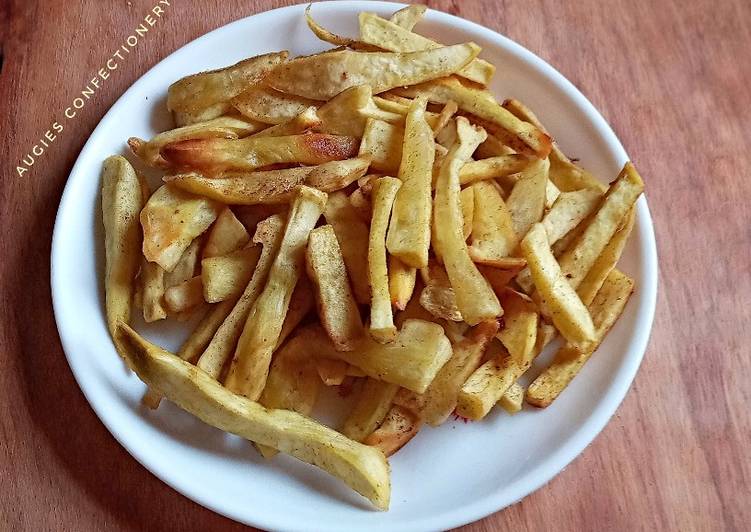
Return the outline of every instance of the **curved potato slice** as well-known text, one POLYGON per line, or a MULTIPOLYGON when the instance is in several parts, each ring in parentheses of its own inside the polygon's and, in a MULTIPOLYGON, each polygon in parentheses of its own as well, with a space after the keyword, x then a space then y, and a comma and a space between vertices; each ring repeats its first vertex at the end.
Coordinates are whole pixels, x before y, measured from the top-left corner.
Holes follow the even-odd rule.
POLYGON ((397 87, 419 83, 450 75, 463 67, 476 57, 480 50, 473 42, 430 50, 408 53, 376 52, 366 53, 344 50, 297 58, 276 68, 266 79, 266 83, 280 91, 316 100, 328 100, 348 88, 358 85, 370 85, 375 94, 397 87))
POLYGON ((391 22, 407 30, 411 31, 414 27, 423 17, 427 9, 426 6, 418 4, 412 4, 395 12, 390 18, 391 22))
POLYGON ((309 418, 289 410, 269 409, 232 393, 200 369, 161 348, 146 341, 121 321, 116 331, 116 337, 123 346, 123 354, 128 364, 147 385, 180 407, 210 425, 257 443, 274 448, 320 468, 335 476, 383 510, 388 509, 390 494, 389 466, 382 452, 356 442, 309 418))

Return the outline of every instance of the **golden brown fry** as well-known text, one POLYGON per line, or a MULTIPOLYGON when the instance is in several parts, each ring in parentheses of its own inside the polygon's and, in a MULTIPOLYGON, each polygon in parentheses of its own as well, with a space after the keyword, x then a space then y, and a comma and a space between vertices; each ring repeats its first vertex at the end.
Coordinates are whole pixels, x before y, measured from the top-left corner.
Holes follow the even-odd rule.
POLYGON ((434 216, 437 240, 433 242, 434 247, 442 258, 457 300, 458 307, 464 320, 471 325, 502 315, 502 310, 497 298, 487 281, 480 273, 470 257, 463 234, 460 200, 459 170, 477 146, 485 137, 485 132, 473 126, 463 117, 458 117, 457 124, 459 141, 452 148, 442 165, 436 188, 434 216))
POLYGON ((341 433, 355 441, 362 441, 372 434, 385 418, 392 404, 393 399, 399 389, 396 385, 370 378, 366 379, 358 394, 353 407, 339 430, 341 433))
POLYGON ((455 101, 450 100, 444 104, 440 113, 431 126, 435 138, 445 127, 446 127, 458 110, 458 106, 455 101))
POLYGON ((363 443, 381 450, 386 456, 390 456, 395 453, 405 445, 416 435, 420 428, 421 424, 419 417, 405 408, 397 405, 393 405, 386 415, 381 426, 364 439, 363 443))
POLYGON ((317 114, 321 121, 320 131, 326 133, 362 137, 368 118, 379 119, 391 123, 403 123, 404 119, 402 115, 382 110, 373 102, 371 87, 364 85, 358 85, 345 90, 320 107, 317 114))
MULTIPOLYGON (((461 190, 460 197, 460 202, 463 221, 462 225, 463 229, 463 235, 466 241, 468 239, 472 232, 474 220, 475 202, 475 189, 471 187, 466 188, 461 190)), ((472 252, 470 248, 470 255, 472 252)))
POLYGON ((317 107, 320 103, 309 99, 290 94, 286 94, 269 87, 262 83, 250 87, 231 100, 231 105, 244 116, 256 121, 269 124, 282 124, 294 119, 310 107, 317 107))
POLYGON ((225 255, 241 248, 247 244, 250 240, 250 236, 245 228, 229 207, 225 207, 218 216, 207 235, 206 242, 203 248, 202 257, 206 258, 225 255))
POLYGON ((539 319, 539 314, 535 305, 528 297, 507 287, 499 298, 504 309, 504 325, 498 333, 498 337, 514 361, 521 365, 529 363, 536 345, 539 319))
POLYGON ((286 60, 288 53, 285 51, 266 54, 244 60, 225 68, 200 73, 185 77, 172 84, 168 89, 167 106, 169 110, 176 114, 176 118, 183 118, 178 121, 178 125, 186 125, 195 121, 203 121, 215 118, 231 110, 230 100, 247 88, 265 77, 272 69, 286 60))
POLYGON ((489 181, 480 181, 465 190, 474 190, 474 211, 469 254, 473 261, 483 264, 500 267, 508 267, 517 265, 519 261, 518 257, 512 257, 518 245, 519 238, 514 230, 512 216, 497 187, 489 181))
POLYGON ((491 179, 504 178, 516 173, 523 172, 533 159, 521 154, 506 154, 468 162, 463 166, 460 172, 460 184, 465 185, 480 181, 491 179))
POLYGON ((570 192, 562 192, 542 220, 551 246, 571 231, 590 215, 598 207, 603 195, 596 189, 583 189, 570 192))
POLYGON ((123 355, 129 365, 147 385, 177 405, 212 426, 238 435, 256 443, 269 446, 324 469, 342 480, 381 509, 387 509, 390 494, 389 467, 382 453, 353 441, 326 427, 298 413, 279 409, 267 409, 256 403, 231 393, 208 375, 191 364, 146 341, 121 321, 115 338, 125 347, 123 355))
POLYGON ((288 308, 280 334, 276 344, 275 349, 279 349, 285 341, 287 337, 291 334, 315 306, 315 300, 312 288, 309 282, 305 276, 301 276, 292 294, 288 308))
POLYGON ((255 121, 233 116, 222 116, 211 120, 178 128, 160 133, 148 141, 135 137, 128 138, 128 144, 131 149, 145 164, 155 167, 161 167, 166 165, 160 154, 160 150, 168 144, 190 139, 219 138, 235 139, 247 136, 265 128, 265 124, 255 121))
POLYGON ((225 381, 225 386, 234 392, 254 400, 260 396, 266 381, 273 351, 278 340, 293 290, 304 267, 304 253, 309 234, 315 225, 323 210, 327 198, 327 194, 303 185, 298 190, 290 212, 286 229, 279 251, 273 262, 264 290, 258 297, 250 311, 225 381))
POLYGON ((238 250, 225 255, 205 258, 201 263, 201 276, 204 301, 210 303, 216 303, 238 297, 244 290, 253 274, 261 253, 260 246, 253 246, 248 248, 238 250))
POLYGON ((422 291, 419 298, 420 305, 436 318, 459 322, 463 320, 461 313, 457 305, 455 293, 451 285, 445 269, 435 260, 431 259, 427 268, 421 269, 421 273, 425 286, 422 291))
POLYGON ((317 287, 316 296, 318 314, 322 325, 338 350, 352 350, 355 343, 364 332, 359 310, 352 294, 342 254, 333 227, 329 225, 324 225, 310 232, 306 253, 306 264, 309 277, 317 287))
POLYGON ((164 298, 165 290, 165 272, 163 268, 157 264, 144 259, 142 263, 140 275, 138 279, 141 286, 143 318, 145 322, 149 323, 163 319, 167 317, 164 298))
POLYGON ((399 26, 409 31, 411 31, 418 22, 422 19, 427 8, 426 6, 417 4, 412 4, 395 12, 391 17, 390 21, 399 26))
POLYGON ((539 223, 533 226, 521 242, 521 248, 529 267, 535 287, 555 326, 568 341, 575 344, 584 344, 593 341, 595 332, 589 313, 552 254, 543 225, 539 223))
POLYGON ((368 279, 371 290, 371 308, 369 330, 370 335, 378 342, 385 343, 392 341, 396 335, 396 328, 394 324, 389 291, 386 245, 386 233, 394 199, 402 184, 399 179, 388 177, 384 177, 375 180, 373 187, 373 211, 368 244, 368 279))
POLYGON ((388 261, 389 291, 392 305, 399 310, 403 310, 412 296, 414 290, 416 278, 416 269, 406 265, 394 256, 390 255, 388 261))
POLYGON ((394 92, 401 95, 414 96, 425 93, 432 102, 445 103, 451 100, 455 101, 462 111, 470 114, 483 121, 483 125, 491 128, 489 132, 499 137, 501 141, 518 152, 545 158, 550 151, 552 142, 549 136, 533 125, 519 119, 496 102, 490 94, 484 91, 464 86, 458 80, 451 78, 432 81, 412 87, 398 89, 394 92))
POLYGON ((200 264, 200 256, 204 238, 202 235, 193 240, 182 254, 179 260, 171 272, 164 272, 164 289, 168 288, 184 282, 192 278, 197 274, 197 270, 200 264))
POLYGON ((309 4, 305 10, 306 21, 309 28, 314 34, 318 38, 323 41, 334 45, 338 47, 349 47, 355 49, 370 50, 374 49, 371 46, 360 42, 355 39, 340 36, 333 33, 319 25, 312 17, 310 13, 312 4, 309 4))
POLYGON ((196 276, 189 280, 166 289, 164 293, 164 300, 167 310, 172 314, 182 313, 191 310, 204 303, 203 294, 203 290, 201 276, 196 276))
POLYGON ((518 383, 514 383, 502 396, 498 403, 506 412, 512 415, 520 411, 523 407, 524 393, 524 388, 518 383))
POLYGON ((299 57, 276 68, 265 80, 271 86, 283 92, 317 100, 328 100, 348 88, 358 85, 368 85, 372 87, 374 95, 396 87, 410 85, 446 76, 461 69, 477 56, 479 49, 474 43, 466 43, 437 49, 410 53, 400 53, 380 52, 364 53, 347 50, 336 51, 304 57, 299 57))
POLYGON ((147 260, 158 264, 167 271, 172 271, 180 259, 183 253, 197 236, 203 233, 214 221, 221 210, 220 205, 214 201, 191 194, 166 183, 153 193, 140 213, 140 220, 143 230, 143 253, 147 260))
POLYGON ((324 211, 325 219, 334 229, 351 282, 356 301, 361 304, 366 304, 370 302, 370 288, 368 282, 368 267, 367 263, 369 231, 367 226, 359 216, 350 203, 345 193, 340 191, 330 194, 324 211))
MULTIPOLYGON (((438 43, 371 13, 361 12, 359 18, 360 40, 366 43, 388 51, 397 52, 417 52, 442 48, 444 45, 438 43)), ((481 59, 474 59, 456 74, 482 85, 487 85, 495 72, 495 66, 481 59)))
POLYGON ((141 234, 138 225, 138 214, 146 200, 140 181, 135 171, 127 160, 120 156, 111 156, 104 161, 102 172, 102 211, 105 234, 105 304, 108 329, 113 337, 117 322, 122 321, 127 323, 130 319, 135 277, 138 271, 140 260, 141 234))
POLYGON ((553 182, 548 178, 546 182, 545 197, 545 210, 550 209, 558 198, 560 196, 561 192, 553 182))
POLYGON ((262 137, 276 137, 302 134, 320 125, 320 119, 318 118, 316 106, 309 106, 293 118, 287 121, 264 129, 250 136, 255 138, 262 137))
POLYGON ((510 214, 514 232, 519 238, 523 238, 531 227, 542 219, 545 207, 546 195, 546 185, 548 178, 549 163, 547 159, 537 159, 527 166, 521 173, 506 201, 506 205, 510 214))
POLYGON ((376 170, 390 174, 397 174, 401 164, 404 135, 403 128, 377 119, 368 118, 359 149, 359 155, 368 155, 372 158, 371 167, 376 170))
POLYGON ((431 193, 432 171, 435 153, 435 145, 432 131, 425 120, 426 99, 418 98, 413 101, 406 119, 401 160, 398 176, 402 183, 394 201, 386 244, 388 251, 410 267, 421 268, 427 266, 431 235, 431 225, 432 203, 431 193))
POLYGON ((528 403, 538 407, 545 407, 552 403, 573 379, 597 348, 613 325, 621 314, 633 290, 634 284, 633 280, 616 269, 612 269, 594 299, 590 307, 596 331, 596 340, 584 349, 578 348, 571 344, 567 344, 558 351, 552 364, 535 379, 526 392, 526 399, 528 403))
POLYGON ((577 289, 618 229, 627 218, 644 187, 643 181, 631 163, 627 162, 614 183, 610 186, 600 207, 576 241, 559 259, 561 270, 573 288, 577 289))
POLYGON ((262 251, 252 278, 230 313, 215 334, 198 360, 197 366, 216 379, 220 378, 223 367, 233 352, 241 334, 249 312, 265 284, 273 261, 279 248, 284 232, 284 218, 277 214, 259 222, 253 239, 254 243, 262 245, 262 251))
POLYGON ((359 140, 353 137, 308 133, 279 137, 250 137, 234 140, 212 138, 181 141, 167 145, 161 151, 162 157, 172 166, 178 169, 195 170, 213 175, 226 171, 245 171, 279 163, 297 163, 313 165, 354 157, 358 150, 359 140))

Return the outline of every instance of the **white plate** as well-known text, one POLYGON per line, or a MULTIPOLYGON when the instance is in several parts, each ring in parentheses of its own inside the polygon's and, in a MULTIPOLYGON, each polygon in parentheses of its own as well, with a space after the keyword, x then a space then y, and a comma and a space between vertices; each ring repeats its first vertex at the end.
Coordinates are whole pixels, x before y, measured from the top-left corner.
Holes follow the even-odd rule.
MULTIPOLYGON (((168 403, 155 412, 146 411, 138 404, 145 387, 135 375, 126 373, 116 354, 104 323, 102 277, 103 259, 99 193, 101 160, 113 153, 124 153, 127 136, 147 137, 169 126, 164 103, 167 85, 185 74, 230 64, 248 56, 287 48, 294 56, 324 49, 305 26, 302 4, 255 15, 213 31, 178 50, 145 74, 117 101, 92 134, 74 166, 59 207, 52 245, 52 288, 55 314, 65 353, 79 385, 98 416, 120 443, 145 467, 187 497, 237 521, 269 529, 413 531, 450 528, 479 519, 518 500, 549 481, 593 440, 620 404, 641 362, 652 323, 656 296, 657 268, 654 234, 646 200, 639 199, 637 222, 620 267, 635 278, 637 288, 623 315, 601 348, 559 399, 545 411, 528 408, 514 417, 495 411, 482 423, 449 422, 437 429, 426 429, 392 459, 392 508, 383 514, 372 510, 364 500, 327 474, 284 456, 265 463, 247 443, 205 425, 168 403)), ((613 179, 628 156, 603 118, 572 84, 542 60, 515 43, 483 27, 440 12, 429 11, 418 31, 450 43, 473 40, 483 48, 482 56, 499 67, 491 88, 498 97, 517 96, 531 106, 561 143, 565 151, 580 158, 584 166, 606 181, 613 179)), ((355 35, 357 13, 365 10, 387 15, 400 7, 396 4, 373 2, 315 3, 315 18, 333 31, 355 35)), ((174 349, 182 335, 178 332, 163 333, 161 326, 145 328, 154 341, 174 349)))

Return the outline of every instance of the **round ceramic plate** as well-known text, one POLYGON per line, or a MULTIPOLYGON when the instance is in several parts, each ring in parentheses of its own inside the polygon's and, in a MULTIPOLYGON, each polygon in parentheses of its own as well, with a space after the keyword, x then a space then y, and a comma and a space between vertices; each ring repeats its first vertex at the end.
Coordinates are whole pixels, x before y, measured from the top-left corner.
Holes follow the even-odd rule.
MULTIPOLYGON (((148 137, 170 126, 165 104, 167 85, 184 75, 233 63, 248 56, 284 49, 295 55, 317 52, 325 48, 306 27, 302 4, 249 17, 215 30, 180 49, 151 69, 122 96, 102 120, 83 149, 67 183, 58 212, 52 246, 52 286, 55 316, 66 355, 77 381, 94 410, 118 441, 143 465, 168 484, 196 502, 237 521, 269 529, 413 531, 450 528, 482 518, 526 496, 556 475, 592 441, 620 404, 642 360, 653 320, 657 279, 656 249, 652 225, 645 198, 639 199, 635 229, 619 266, 636 280, 636 290, 623 315, 599 350, 559 399, 546 410, 526 409, 512 417, 497 408, 483 421, 474 423, 451 421, 436 429, 426 428, 392 459, 392 500, 389 512, 378 512, 339 481, 314 468, 283 455, 265 462, 246 441, 211 428, 166 402, 155 412, 145 410, 139 403, 145 387, 135 375, 127 372, 118 358, 104 323, 102 282, 103 254, 99 191, 102 159, 113 153, 125 153, 125 139, 130 136, 148 137)), ((490 89, 500 98, 517 96, 532 108, 560 142, 564 151, 580 158, 581 164, 608 182, 615 177, 628 156, 605 120, 571 83, 542 60, 514 42, 476 24, 440 12, 429 11, 416 30, 446 43, 473 41, 482 46, 482 57, 498 67, 490 89)), ((371 10, 386 17, 401 6, 378 2, 315 3, 313 13, 317 21, 336 33, 356 35, 357 13, 371 10)), ((174 349, 185 335, 184 326, 161 324, 140 328, 153 341, 174 349)))

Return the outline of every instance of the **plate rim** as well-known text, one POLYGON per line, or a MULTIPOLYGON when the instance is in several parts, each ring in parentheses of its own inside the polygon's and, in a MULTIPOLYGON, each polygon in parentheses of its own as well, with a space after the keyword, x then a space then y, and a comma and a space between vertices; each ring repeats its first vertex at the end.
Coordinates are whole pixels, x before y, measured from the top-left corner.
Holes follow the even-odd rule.
MULTIPOLYGON (((642 245, 644 276, 640 283, 643 300, 642 307, 636 315, 634 333, 629 339, 629 347, 601 402, 571 436, 544 461, 537 464, 520 480, 510 494, 494 491, 473 503, 415 520, 389 524, 391 530, 427 530, 451 528, 475 521, 508 507, 534 492, 560 473, 597 437, 615 413, 631 386, 645 354, 654 321, 659 276, 657 250, 653 224, 646 198, 642 195, 637 202, 637 228, 644 241, 642 245)), ((246 23, 248 19, 272 17, 295 11, 302 13, 306 4, 296 4, 252 14, 215 28, 173 51, 140 76, 113 104, 95 127, 80 152, 67 180, 59 204, 52 236, 50 282, 55 322, 66 359, 81 391, 99 419, 116 440, 132 457, 160 480, 192 501, 234 521, 265 528, 299 529, 300 524, 278 515, 266 515, 261 511, 246 519, 176 482, 168 466, 147 461, 134 446, 129 444, 103 411, 104 407, 82 383, 84 379, 76 363, 68 353, 73 351, 73 340, 62 325, 65 321, 56 286, 65 281, 58 279, 56 263, 62 260, 60 246, 61 217, 71 199, 73 184, 94 145, 98 131, 112 121, 130 93, 135 91, 141 81, 174 55, 182 54, 229 27, 246 23)), ((486 40, 496 43, 565 91, 595 128, 596 133, 622 162, 628 161, 628 155, 613 130, 592 103, 564 76, 548 63, 520 44, 497 32, 474 22, 431 8, 425 15, 438 23, 451 25, 468 32, 480 34, 486 40)), ((398 9, 406 4, 381 1, 344 0, 319 2, 315 5, 357 10, 398 9)))

